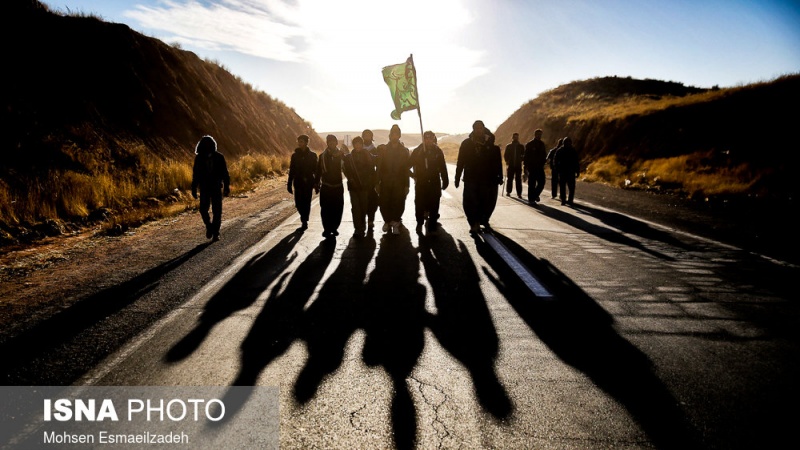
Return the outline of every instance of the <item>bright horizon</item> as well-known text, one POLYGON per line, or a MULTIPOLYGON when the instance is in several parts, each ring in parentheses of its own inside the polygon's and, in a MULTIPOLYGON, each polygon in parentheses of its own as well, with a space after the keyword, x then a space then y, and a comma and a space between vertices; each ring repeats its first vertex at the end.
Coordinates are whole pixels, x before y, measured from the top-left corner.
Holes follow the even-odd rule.
POLYGON ((317 132, 387 129, 397 122, 405 134, 420 132, 417 111, 404 112, 400 121, 390 119, 393 103, 380 71, 384 66, 401 63, 413 53, 418 79, 419 98, 424 129, 453 134, 468 132, 473 121, 481 118, 492 131, 525 103, 545 91, 573 81, 606 76, 617 76, 678 82, 695 87, 729 87, 771 80, 780 76, 800 72, 800 5, 796 1, 678 0, 667 2, 652 0, 544 0, 533 2, 518 0, 407 0, 395 1, 343 0, 337 1, 285 0, 44 0, 45 4, 57 11, 99 15, 104 21, 124 23, 140 32, 219 63, 238 77, 286 104, 311 123, 317 132))

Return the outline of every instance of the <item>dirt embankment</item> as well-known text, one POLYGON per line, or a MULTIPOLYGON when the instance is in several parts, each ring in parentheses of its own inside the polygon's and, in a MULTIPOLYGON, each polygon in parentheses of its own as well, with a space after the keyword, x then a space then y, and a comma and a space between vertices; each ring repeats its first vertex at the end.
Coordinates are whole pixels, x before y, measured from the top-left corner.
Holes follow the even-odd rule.
MULTIPOLYGON (((49 238, 25 247, 0 249, 0 328, 6 337, 36 322, 69 307, 79 300, 93 293, 121 283, 158 265, 178 257, 199 244, 206 241, 204 229, 198 211, 185 212, 173 217, 151 222, 116 236, 110 236, 95 229, 82 230, 73 234, 49 238)), ((285 177, 265 181, 253 190, 225 199, 223 206, 223 221, 255 214, 266 207, 290 198, 285 189, 285 177)))

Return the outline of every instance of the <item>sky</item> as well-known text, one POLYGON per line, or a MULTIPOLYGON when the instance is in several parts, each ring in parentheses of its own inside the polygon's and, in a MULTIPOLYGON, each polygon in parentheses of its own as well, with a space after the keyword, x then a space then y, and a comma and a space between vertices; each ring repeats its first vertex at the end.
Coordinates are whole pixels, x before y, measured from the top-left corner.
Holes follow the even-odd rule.
POLYGON ((396 122, 405 133, 419 133, 421 128, 439 133, 456 134, 470 132, 472 123, 479 118, 492 131, 523 105, 541 93, 573 81, 609 76, 672 81, 695 87, 730 87, 765 81, 800 72, 800 1, 682 0, 118 0, 42 0, 54 11, 99 15, 105 21, 123 23, 135 30, 219 63, 236 76, 293 108, 319 132, 389 129, 396 122), (411 54, 416 68, 420 111, 405 111, 398 122, 389 117, 394 105, 381 73, 383 67, 404 62, 411 54))

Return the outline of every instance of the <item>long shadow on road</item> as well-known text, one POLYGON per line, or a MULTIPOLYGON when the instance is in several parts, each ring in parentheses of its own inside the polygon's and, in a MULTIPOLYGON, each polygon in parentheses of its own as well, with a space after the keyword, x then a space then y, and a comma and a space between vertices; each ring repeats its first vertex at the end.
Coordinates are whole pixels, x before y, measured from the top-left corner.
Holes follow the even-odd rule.
POLYGON ((275 279, 284 270, 292 263, 298 254, 291 252, 302 235, 303 231, 296 231, 283 239, 267 252, 255 256, 241 269, 207 302, 195 328, 169 350, 164 358, 166 362, 174 362, 182 360, 192 354, 202 343, 215 326, 236 312, 247 308, 253 304, 259 296, 275 279))
POLYGON ((335 372, 341 365, 348 340, 360 325, 359 314, 365 301, 364 282, 367 270, 376 248, 376 243, 372 236, 360 238, 352 238, 343 252, 338 266, 322 286, 316 299, 306 310, 302 326, 302 335, 307 344, 308 356, 306 363, 298 376, 294 390, 295 399, 300 403, 305 403, 313 397, 326 377, 335 372))
POLYGON ((424 329, 427 320, 425 306, 426 289, 419 281, 419 259, 407 231, 404 227, 400 235, 383 235, 381 245, 375 260, 375 266, 366 285, 363 306, 363 323, 366 336, 362 355, 365 363, 370 366, 383 366, 393 382, 393 392, 391 415, 396 446, 401 449, 415 448, 417 429, 416 411, 406 380, 411 374, 424 348, 424 329))
POLYGON ((622 233, 634 235, 645 239, 658 241, 687 250, 691 248, 675 238, 670 234, 656 229, 647 224, 620 214, 601 210, 585 206, 576 207, 576 209, 598 219, 609 227, 594 224, 575 215, 558 209, 543 205, 537 205, 535 208, 544 214, 585 232, 596 236, 609 242, 635 248, 664 260, 675 260, 673 258, 646 247, 638 241, 622 233))
POLYGON ((82 375, 86 368, 99 361, 116 349, 118 345, 137 331, 135 323, 128 323, 126 327, 116 327, 103 335, 102 341, 91 344, 80 341, 81 333, 99 324, 133 304, 138 299, 157 287, 164 276, 192 258, 209 246, 208 242, 199 245, 182 255, 149 270, 127 281, 96 293, 43 321, 0 345, 3 368, 0 372, 0 380, 9 385, 22 384, 41 385, 68 384, 82 375), (43 370, 42 366, 57 367, 57 370, 43 370))
MULTIPOLYGON (((332 260, 335 250, 335 241, 324 240, 301 262, 293 272, 282 273, 273 287, 267 300, 241 345, 241 365, 238 373, 231 385, 250 387, 250 391, 239 389, 228 389, 223 401, 226 406, 226 418, 213 426, 223 426, 234 418, 248 400, 261 372, 273 361, 287 350, 295 340, 300 339, 305 305, 312 296, 332 260)), ((237 288, 253 292, 257 298, 271 283, 257 280, 254 286, 241 285, 237 288)), ((270 270, 270 261, 264 259, 262 265, 252 267, 253 273, 270 270)))
POLYGON ((479 253, 497 272, 497 278, 485 269, 485 274, 497 287, 517 312, 537 335, 561 360, 586 374, 598 386, 625 407, 658 448, 701 448, 699 436, 667 388, 657 376, 648 357, 614 330, 612 317, 579 287, 547 261, 536 258, 510 239, 495 231, 494 235, 543 283, 551 290, 555 298, 549 301, 536 298, 501 258, 479 237, 476 242, 479 253))
POLYGON ((494 370, 499 348, 499 339, 484 296, 479 283, 479 274, 465 244, 456 240, 442 228, 435 235, 420 237, 419 253, 426 275, 433 291, 437 312, 430 321, 430 327, 443 347, 463 364, 472 377, 476 396, 483 408, 498 419, 508 418, 513 412, 513 404, 494 370))

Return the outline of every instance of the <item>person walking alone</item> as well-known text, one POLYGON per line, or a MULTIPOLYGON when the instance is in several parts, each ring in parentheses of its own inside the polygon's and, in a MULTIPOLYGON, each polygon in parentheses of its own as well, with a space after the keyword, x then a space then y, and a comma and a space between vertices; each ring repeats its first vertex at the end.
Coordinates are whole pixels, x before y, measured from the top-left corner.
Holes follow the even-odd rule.
POLYGON ((547 152, 546 147, 541 138, 543 133, 542 129, 536 129, 534 133, 534 138, 525 145, 524 165, 525 171, 528 175, 528 202, 532 204, 540 201, 540 195, 544 188, 546 180, 545 170, 544 168, 547 152))
POLYGON ((415 214, 417 223, 416 232, 422 232, 423 222, 427 219, 426 227, 428 233, 434 232, 438 225, 441 192, 448 187, 449 181, 446 164, 443 152, 436 143, 436 135, 431 131, 426 131, 423 135, 424 142, 413 151, 410 157, 410 164, 415 182, 415 214))
POLYGON ((513 133, 512 138, 512 142, 505 147, 504 158, 507 170, 506 177, 507 181, 506 186, 506 192, 507 196, 511 195, 513 184, 516 183, 516 193, 518 198, 522 198, 522 181, 523 163, 525 150, 525 146, 519 142, 519 133, 513 133))
POLYGON ((486 129, 484 123, 479 120, 474 122, 472 134, 460 145, 454 182, 454 186, 458 189, 463 173, 464 189, 462 200, 463 207, 467 220, 470 225, 470 232, 474 234, 481 231, 480 226, 490 229, 489 220, 496 206, 498 190, 498 186, 503 184, 502 158, 500 148, 494 144, 494 135, 486 129))
POLYGON ((317 154, 308 147, 309 139, 308 135, 302 135, 297 138, 298 145, 291 157, 287 183, 287 189, 289 193, 294 195, 295 205, 300 216, 303 230, 307 229, 311 206, 311 203, 316 180, 316 174, 318 159, 317 154))
POLYGON ((230 178, 225 158, 217 149, 217 143, 211 135, 205 135, 200 139, 195 148, 195 156, 191 189, 193 198, 197 199, 199 190, 199 211, 206 229, 206 237, 218 241, 220 237, 222 210, 222 197, 230 195, 230 178), (209 207, 211 208, 212 216, 209 216, 209 207))
POLYGON ((319 157, 317 167, 315 185, 320 197, 321 221, 324 229, 322 236, 326 238, 338 236, 338 228, 341 223, 344 203, 343 172, 343 154, 338 145, 338 138, 331 134, 326 137, 327 147, 319 157))
POLYGON ((580 173, 579 160, 577 150, 573 147, 571 137, 565 137, 563 141, 563 145, 557 152, 555 157, 559 180, 561 205, 569 204, 570 206, 574 205, 574 197, 576 184, 576 180, 580 173))

